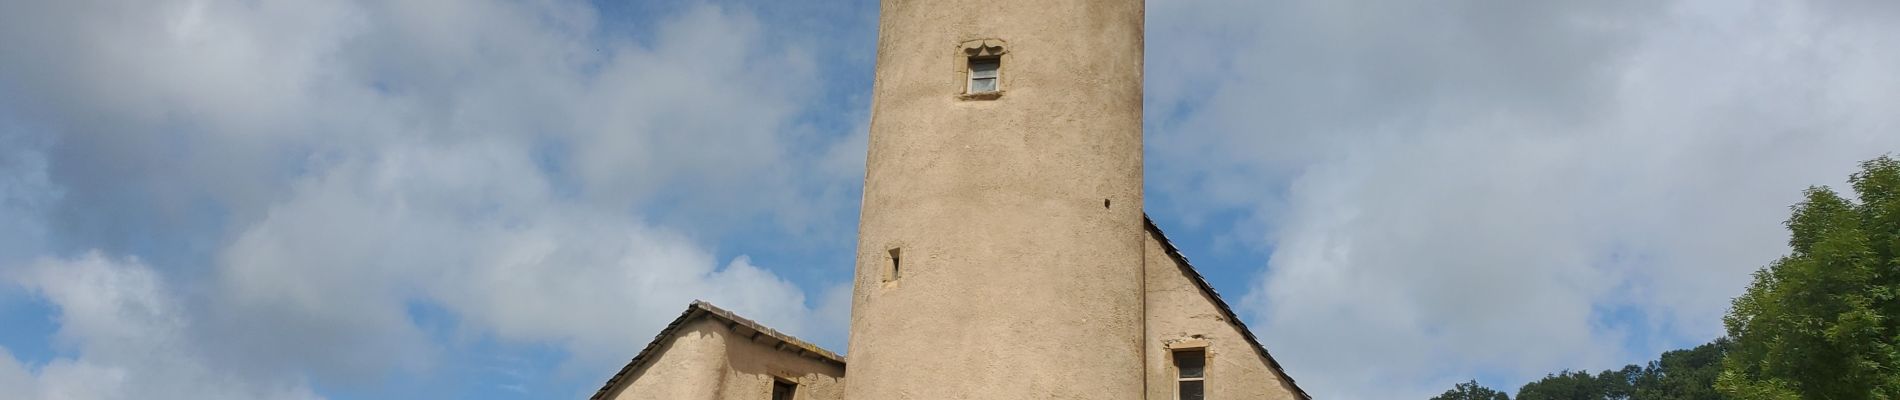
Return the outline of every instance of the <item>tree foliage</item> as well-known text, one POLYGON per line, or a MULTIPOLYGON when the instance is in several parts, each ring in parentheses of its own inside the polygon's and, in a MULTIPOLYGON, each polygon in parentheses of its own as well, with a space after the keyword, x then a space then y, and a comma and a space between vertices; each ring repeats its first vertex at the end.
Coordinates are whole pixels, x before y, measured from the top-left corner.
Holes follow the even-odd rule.
POLYGON ((1602 375, 1607 379, 1601 380, 1585 371, 1570 371, 1566 370, 1527 384, 1520 388, 1517 394, 1517 400, 1588 400, 1623 399, 1628 397, 1619 393, 1615 393, 1618 379, 1611 376, 1615 371, 1604 371, 1602 375))
POLYGON ((1636 379, 1632 399, 1703 400, 1720 400, 1729 399, 1714 388, 1723 367, 1722 362, 1732 342, 1724 338, 1692 349, 1670 351, 1663 354, 1659 361, 1652 362, 1646 367, 1643 375, 1636 379))
MULTIPOLYGON (((1564 371, 1524 385, 1517 394, 1517 400, 1803 400, 1900 400, 1900 159, 1882 157, 1867 161, 1849 179, 1857 201, 1847 199, 1828 187, 1810 187, 1785 224, 1789 231, 1790 253, 1755 272, 1753 281, 1733 303, 1724 323, 1729 337, 1696 348, 1667 352, 1656 362, 1593 374, 1583 371, 1564 371)), ((1500 393, 1468 382, 1434 399, 1507 399, 1500 393), (1494 397, 1456 397, 1479 389, 1498 394, 1494 397)))
POLYGON ((1510 400, 1508 395, 1504 392, 1485 387, 1473 380, 1465 383, 1456 384, 1454 388, 1432 398, 1431 400, 1510 400))
MULTIPOLYGON (((1583 371, 1564 371, 1524 385, 1517 393, 1516 400, 1718 400, 1729 399, 1714 390, 1716 380, 1722 369, 1722 360, 1731 343, 1726 339, 1720 339, 1691 349, 1666 352, 1657 360, 1641 365, 1630 365, 1618 370, 1606 370, 1593 375, 1583 371)), ((1479 386, 1475 381, 1461 384, 1434 399, 1469 399, 1508 400, 1504 393, 1479 386), (1474 392, 1482 397, 1470 397, 1474 392)))
POLYGON ((1517 400, 1720 400, 1729 398, 1715 391, 1715 382, 1722 369, 1722 359, 1732 343, 1725 339, 1720 339, 1691 349, 1666 352, 1658 360, 1642 365, 1629 365, 1617 370, 1605 370, 1593 375, 1584 371, 1564 371, 1524 385, 1517 393, 1517 400))
POLYGON ((1895 255, 1900 248, 1900 163, 1887 156, 1864 162, 1861 171, 1849 177, 1860 202, 1852 202, 1826 187, 1811 187, 1788 219, 1790 254, 1757 271, 1745 293, 1735 299, 1724 323, 1734 343, 1718 380, 1718 388, 1736 399, 1826 399, 1833 400, 1900 399, 1900 354, 1895 353, 1900 341, 1900 306, 1895 300, 1900 271, 1895 255))

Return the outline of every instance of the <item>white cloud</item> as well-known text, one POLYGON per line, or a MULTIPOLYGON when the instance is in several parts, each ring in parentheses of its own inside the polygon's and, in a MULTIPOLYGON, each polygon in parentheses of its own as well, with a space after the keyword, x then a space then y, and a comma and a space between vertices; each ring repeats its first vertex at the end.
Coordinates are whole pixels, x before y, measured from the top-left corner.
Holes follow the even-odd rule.
MULTIPOLYGON (((590 3, 571 1, 80 1, 0 2, 0 234, 146 256, 163 314, 145 323, 176 321, 179 358, 196 360, 198 378, 243 372, 246 382, 290 382, 309 375, 318 385, 375 378, 390 368, 430 369, 446 344, 411 322, 412 305, 455 313, 456 329, 521 341, 559 343, 594 367, 619 360, 691 298, 701 297, 804 336, 841 336, 849 287, 835 287, 811 297, 745 256, 724 261, 706 242, 768 221, 801 233, 850 210, 849 189, 859 177, 864 136, 811 134, 800 116, 818 112, 820 41, 764 25, 745 12, 695 4, 626 32, 603 29, 590 3)), ((1568 367, 1600 368, 1651 356, 1638 339, 1702 341, 1747 272, 1779 252, 1781 215, 1803 185, 1839 181, 1856 161, 1895 148, 1895 8, 1876 1, 1739 4, 1717 1, 1408 4, 1354 2, 1158 1, 1150 8, 1150 137, 1155 212, 1205 221, 1238 209, 1251 218, 1228 227, 1275 255, 1245 303, 1263 336, 1308 389, 1328 398, 1415 398, 1480 372, 1518 378, 1568 367)), ((102 337, 74 344, 75 364, 104 377, 166 372, 132 361, 79 363, 139 338, 102 337)), ((0 380, 53 381, 60 368, 0 363, 0 380)), ((46 252, 38 242, 0 256, 46 252)))
POLYGON ((58 308, 58 341, 77 349, 75 357, 60 357, 29 369, 0 347, 0 386, 8 387, 8 394, 25 399, 50 399, 73 400, 153 398, 162 399, 312 399, 317 397, 300 382, 267 377, 242 376, 209 364, 196 348, 200 343, 188 337, 192 321, 175 295, 153 270, 136 260, 113 260, 95 252, 75 259, 47 259, 11 273, 8 281, 34 292, 58 308))
MULTIPOLYGON (((609 371, 694 298, 702 298, 800 335, 842 337, 837 327, 812 322, 816 315, 840 315, 835 301, 807 301, 805 292, 744 256, 722 261, 705 242, 764 225, 800 232, 836 222, 811 216, 834 215, 852 204, 834 199, 858 178, 853 168, 838 168, 834 148, 862 148, 862 138, 803 125, 801 117, 820 108, 811 37, 765 30, 757 19, 739 10, 694 3, 624 31, 603 29, 591 4, 579 1, 475 1, 333 2, 204 0, 120 1, 0 2, 0 118, 45 130, 48 143, 18 157, 0 149, 0 200, 41 199, 29 213, 51 231, 42 234, 112 254, 158 252, 134 269, 157 289, 168 276, 180 287, 157 323, 176 320, 176 356, 202 360, 200 374, 267 381, 307 377, 319 387, 373 385, 394 370, 428 370, 458 343, 440 341, 414 322, 418 306, 451 312, 455 333, 561 346, 586 371, 609 371), (814 142, 812 155, 788 150, 791 138, 814 142)), ((106 353, 137 338, 101 337, 73 344, 80 354, 106 353)), ((137 377, 153 364, 78 364, 103 373, 137 377)), ((36 368, 35 379, 48 382, 67 375, 57 365, 36 368)), ((0 207, 0 223, 14 215, 0 207)))
POLYGON ((4 347, 0 347, 0 387, 13 388, 18 395, 28 398, 35 398, 39 396, 38 385, 31 373, 4 347))
POLYGON ((1207 0, 1158 3, 1151 11, 1152 105, 1162 128, 1150 133, 1157 197, 1190 220, 1210 220, 1198 210, 1239 210, 1251 217, 1230 228, 1274 255, 1244 302, 1262 337, 1307 389, 1328 398, 1423 398, 1481 373, 1509 386, 1560 369, 1615 367, 1720 335, 1719 316, 1753 270, 1783 252, 1780 222, 1805 185, 1839 183, 1861 160, 1900 148, 1899 90, 1900 64, 1892 13, 1841 14, 1824 4, 1724 1, 1525 3, 1457 2, 1410 6, 1375 2, 1269 3, 1207 0))
POLYGON ((319 363, 331 371, 371 370, 396 360, 427 360, 428 339, 410 321, 405 305, 412 302, 434 303, 462 317, 466 329, 491 331, 507 339, 565 344, 590 366, 623 359, 644 344, 640 340, 698 297, 760 318, 791 332, 811 332, 804 293, 742 257, 723 266, 692 240, 668 229, 643 224, 619 213, 556 197, 534 170, 533 161, 511 145, 496 143, 446 147, 390 148, 374 160, 337 165, 297 186, 289 201, 274 206, 264 219, 242 232, 220 257, 221 303, 246 319, 231 324, 255 324, 260 317, 269 322, 245 351, 279 348, 290 343, 313 343, 294 358, 300 363, 319 363))

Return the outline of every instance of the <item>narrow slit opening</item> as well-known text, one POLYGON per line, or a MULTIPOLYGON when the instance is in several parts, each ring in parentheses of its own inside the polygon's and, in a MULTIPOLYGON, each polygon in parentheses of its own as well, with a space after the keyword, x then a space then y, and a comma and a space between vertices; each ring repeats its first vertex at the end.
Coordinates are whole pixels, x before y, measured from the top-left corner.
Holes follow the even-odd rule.
POLYGON ((897 248, 889 249, 888 266, 886 270, 885 282, 890 282, 898 280, 901 276, 902 272, 902 266, 901 249, 897 248))

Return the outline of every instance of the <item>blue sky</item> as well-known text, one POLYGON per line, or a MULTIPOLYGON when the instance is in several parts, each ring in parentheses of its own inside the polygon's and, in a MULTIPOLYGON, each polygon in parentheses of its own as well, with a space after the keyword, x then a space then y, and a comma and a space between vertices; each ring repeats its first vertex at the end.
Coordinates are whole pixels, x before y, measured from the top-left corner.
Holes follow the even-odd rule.
MULTIPOLYGON (((587 395, 691 300, 701 298, 842 351, 876 38, 877 1, 717 1, 425 0, 398 2, 243 0, 0 0, 0 386, 31 399, 180 398, 569 398, 587 395)), ((1752 271, 1783 253, 1780 222, 1805 186, 1840 183, 1859 161, 1900 149, 1899 6, 1874 0, 1807 2, 1709 0, 1395 4, 1373 1, 1152 0, 1147 6, 1147 208, 1308 391, 1327 399, 1425 398, 1468 378, 1508 390, 1557 369, 1610 369, 1720 336, 1719 318, 1752 271)))

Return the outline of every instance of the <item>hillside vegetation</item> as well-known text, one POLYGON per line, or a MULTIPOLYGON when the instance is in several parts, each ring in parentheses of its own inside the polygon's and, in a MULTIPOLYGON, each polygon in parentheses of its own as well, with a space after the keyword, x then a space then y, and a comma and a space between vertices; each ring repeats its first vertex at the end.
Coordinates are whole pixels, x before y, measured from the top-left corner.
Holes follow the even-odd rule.
MULTIPOLYGON (((1655 361, 1592 374, 1586 371, 1560 371, 1518 388, 1515 400, 1729 400, 1900 400, 1900 284, 1900 171, 1900 162, 1889 156, 1864 162, 1849 180, 1857 199, 1851 200, 1825 186, 1810 187, 1785 222, 1790 234, 1788 254, 1758 270, 1745 292, 1734 300, 1724 322, 1728 336, 1692 349, 1669 351, 1655 361)), ((1471 381, 1457 385, 1432 400, 1508 400, 1514 397, 1471 381)))

